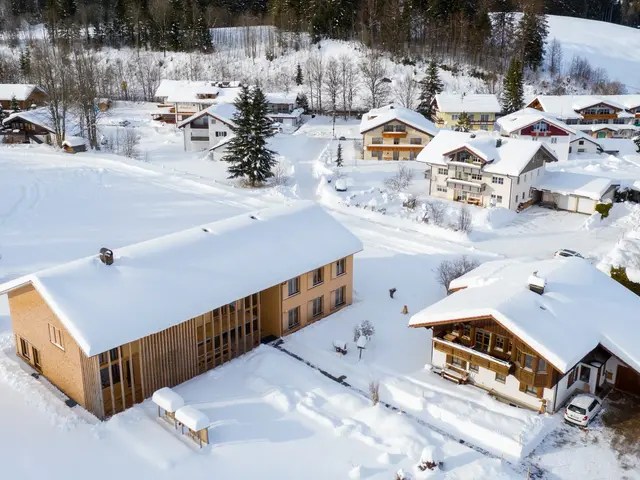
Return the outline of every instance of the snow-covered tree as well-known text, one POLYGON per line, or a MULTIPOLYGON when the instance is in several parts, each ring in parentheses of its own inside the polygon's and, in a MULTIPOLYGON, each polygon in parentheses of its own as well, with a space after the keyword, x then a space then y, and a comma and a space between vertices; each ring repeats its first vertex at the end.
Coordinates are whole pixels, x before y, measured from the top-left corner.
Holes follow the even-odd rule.
POLYGON ((295 82, 297 86, 301 86, 303 84, 304 80, 302 69, 299 63, 297 66, 295 78, 295 82))
POLYGON ((227 152, 223 160, 231 164, 228 168, 229 178, 244 178, 250 186, 254 187, 262 184, 273 175, 273 169, 276 164, 275 152, 266 147, 267 139, 274 135, 268 115, 268 105, 264 94, 258 86, 251 91, 247 86, 243 86, 238 98, 234 104, 237 110, 233 117, 234 124, 231 128, 234 136, 229 142, 227 152))
POLYGON ((425 78, 420 83, 421 89, 419 99, 418 112, 427 118, 432 120, 434 115, 433 103, 436 95, 443 91, 444 86, 439 77, 437 63, 432 60, 429 64, 425 78))
POLYGON ((343 165, 342 150, 341 143, 338 143, 338 146, 336 154, 336 158, 335 162, 337 167, 342 167, 343 165))
POLYGON ((522 59, 524 66, 530 68, 535 71, 542 65, 545 51, 545 41, 548 34, 548 25, 545 15, 535 13, 532 5, 525 3, 525 7, 520 22, 518 36, 519 34, 520 47, 522 51, 522 59))
POLYGON ((523 108, 524 104, 524 97, 523 80, 522 67, 520 61, 514 58, 511 62, 503 81, 502 107, 505 114, 509 114, 514 112, 523 108))
POLYGON ((295 108, 302 108, 305 114, 308 113, 309 108, 309 104, 308 99, 305 93, 301 92, 297 94, 297 95, 295 103, 295 108))
POLYGON ((635 136, 634 142, 637 148, 637 152, 640 153, 640 135, 636 137, 635 136))
POLYGON ((457 125, 457 130, 463 132, 468 132, 470 131, 472 127, 470 118, 467 112, 461 112, 459 116, 458 122, 457 125))

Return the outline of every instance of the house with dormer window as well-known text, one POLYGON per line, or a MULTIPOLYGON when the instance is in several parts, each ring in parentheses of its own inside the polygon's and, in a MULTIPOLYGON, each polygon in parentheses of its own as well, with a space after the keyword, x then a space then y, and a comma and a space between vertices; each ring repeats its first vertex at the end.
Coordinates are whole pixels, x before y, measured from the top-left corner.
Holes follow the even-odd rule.
POLYGON ((511 138, 505 138, 487 134, 477 134, 442 130, 419 154, 417 160, 427 164, 426 176, 428 181, 428 193, 433 196, 480 206, 497 206, 515 210, 532 203, 537 200, 533 187, 545 172, 545 163, 558 161, 554 151, 543 142, 511 138))

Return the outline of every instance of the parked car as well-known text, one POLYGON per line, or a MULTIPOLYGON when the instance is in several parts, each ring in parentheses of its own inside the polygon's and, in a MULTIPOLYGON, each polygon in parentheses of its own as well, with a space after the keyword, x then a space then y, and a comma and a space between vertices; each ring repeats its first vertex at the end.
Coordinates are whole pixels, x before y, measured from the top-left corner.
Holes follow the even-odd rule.
POLYGON ((347 139, 343 136, 342 136, 338 138, 340 139, 338 140, 343 141, 347 139))
POLYGON ((567 249, 560 249, 554 253, 554 257, 573 257, 584 258, 581 254, 575 251, 567 249))
POLYGON ((564 419, 568 422, 580 426, 586 427, 591 420, 595 417, 601 408, 602 400, 594 395, 584 394, 580 394, 573 398, 565 410, 564 419))
POLYGON ((347 182, 345 178, 340 178, 335 181, 334 187, 336 191, 343 192, 347 191, 347 182))

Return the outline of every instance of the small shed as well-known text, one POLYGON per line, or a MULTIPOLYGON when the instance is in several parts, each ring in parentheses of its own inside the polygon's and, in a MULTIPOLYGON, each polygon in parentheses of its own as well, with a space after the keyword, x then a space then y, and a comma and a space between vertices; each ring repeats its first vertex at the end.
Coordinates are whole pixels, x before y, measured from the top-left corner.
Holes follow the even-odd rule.
POLYGON ((542 202, 546 204, 553 204, 557 209, 586 214, 593 214, 598 203, 613 200, 616 188, 612 183, 611 179, 569 172, 546 172, 544 176, 533 188, 542 193, 542 202))
POLYGON ((80 137, 66 137, 62 144, 64 150, 69 153, 73 153, 84 152, 87 150, 85 140, 80 137))
POLYGON ((210 424, 210 420, 204 413, 192 406, 184 406, 175 411, 175 417, 181 426, 182 431, 184 434, 184 427, 187 427, 189 436, 201 446, 209 443, 208 432, 208 428, 210 424))
POLYGON ((99 98, 97 99, 96 100, 96 106, 99 111, 104 112, 110 109, 112 104, 112 101, 108 98, 99 98))
POLYGON ((177 423, 175 415, 176 411, 184 406, 184 400, 180 395, 167 386, 154 392, 152 396, 152 401, 158 406, 158 416, 165 419, 177 429, 177 423))

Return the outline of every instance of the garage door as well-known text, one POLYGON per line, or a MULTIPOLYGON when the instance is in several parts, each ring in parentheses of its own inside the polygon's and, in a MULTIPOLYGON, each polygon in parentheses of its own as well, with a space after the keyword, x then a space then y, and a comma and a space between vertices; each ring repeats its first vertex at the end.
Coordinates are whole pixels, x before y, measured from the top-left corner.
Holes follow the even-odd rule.
POLYGON ((592 214, 595 210, 595 206, 596 202, 591 199, 583 197, 578 197, 577 210, 579 213, 592 214))
POLYGON ((562 195, 558 194, 557 196, 556 194, 557 206, 558 208, 564 210, 569 210, 570 208, 569 202, 570 198, 570 197, 566 195, 562 195))
POLYGON ((628 367, 618 365, 616 375, 616 379, 615 384, 618 389, 632 393, 636 394, 640 394, 640 375, 634 370, 628 367))

